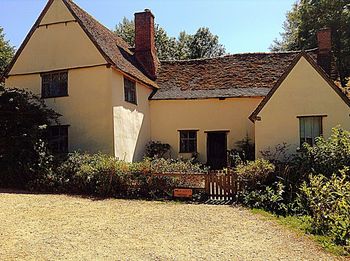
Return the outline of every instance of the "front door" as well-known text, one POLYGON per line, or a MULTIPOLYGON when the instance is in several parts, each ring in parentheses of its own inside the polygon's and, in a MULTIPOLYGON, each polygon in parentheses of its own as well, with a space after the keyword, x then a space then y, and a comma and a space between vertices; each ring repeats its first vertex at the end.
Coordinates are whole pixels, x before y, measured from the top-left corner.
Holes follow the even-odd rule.
POLYGON ((221 169, 227 166, 227 133, 225 132, 208 132, 207 135, 207 165, 211 167, 211 169, 216 170, 221 169))

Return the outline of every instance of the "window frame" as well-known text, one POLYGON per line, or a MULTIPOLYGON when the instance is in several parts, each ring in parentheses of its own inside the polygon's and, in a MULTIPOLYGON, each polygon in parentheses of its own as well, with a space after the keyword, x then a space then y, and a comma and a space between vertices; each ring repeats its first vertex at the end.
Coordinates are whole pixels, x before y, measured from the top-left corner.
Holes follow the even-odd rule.
POLYGON ((44 99, 52 98, 65 97, 70 96, 68 95, 68 91, 69 75, 68 70, 61 70, 59 71, 53 71, 49 72, 41 73, 41 98, 44 99), (56 76, 57 74, 58 76, 57 86, 52 86, 55 84, 52 77, 56 76), (60 92, 60 93, 53 91, 53 89, 58 87, 60 92), (63 75, 65 75, 65 82, 62 81, 63 75), (49 80, 45 77, 49 77, 50 79, 49 80), (49 85, 46 88, 45 85, 49 85))
MULTIPOLYGON (((327 116, 328 115, 313 115, 309 116, 297 116, 297 117, 299 120, 299 139, 300 147, 302 147, 305 142, 311 146, 313 146, 315 145, 315 141, 317 137, 322 137, 323 135, 323 118, 327 116), (319 136, 314 136, 316 137, 310 136, 312 137, 306 137, 305 132, 305 126, 304 129, 304 133, 302 138, 302 120, 308 119, 312 118, 313 118, 314 121, 317 118, 319 122, 319 128, 320 132, 319 136), (307 140, 308 138, 311 139, 311 145, 307 140)), ((311 133, 313 134, 314 123, 313 121, 311 128, 311 133)))
POLYGON ((69 152, 69 129, 70 125, 50 125, 52 126, 48 126, 47 133, 47 140, 48 146, 52 153, 59 154, 65 154, 69 152), (52 149, 53 145, 51 144, 55 143, 59 143, 61 146, 63 141, 65 143, 64 148, 65 149, 60 149, 56 150, 52 149), (57 127, 58 131, 58 135, 53 136, 50 132, 57 127), (63 130, 62 132, 61 128, 65 128, 63 135, 62 134, 63 130))
POLYGON ((195 130, 192 129, 188 130, 178 130, 179 134, 179 153, 197 153, 198 137, 198 130, 195 130), (192 151, 190 150, 190 146, 191 147, 189 142, 192 142, 190 141, 194 142, 194 146, 193 144, 194 150, 192 151), (184 138, 186 143, 187 142, 189 143, 185 145, 185 148, 183 148, 182 143, 183 145, 183 140, 184 138), (182 137, 183 132, 184 133, 187 133, 187 137, 182 137), (194 138, 192 138, 190 137, 190 133, 194 133, 194 138))
POLYGON ((131 78, 124 77, 124 100, 129 103, 136 105, 137 105, 137 86, 136 81, 129 79, 131 78), (133 85, 127 85, 126 83, 128 82, 132 84, 133 85), (132 97, 134 98, 132 99, 129 98, 132 97), (130 95, 131 95, 130 97, 129 96, 130 95))

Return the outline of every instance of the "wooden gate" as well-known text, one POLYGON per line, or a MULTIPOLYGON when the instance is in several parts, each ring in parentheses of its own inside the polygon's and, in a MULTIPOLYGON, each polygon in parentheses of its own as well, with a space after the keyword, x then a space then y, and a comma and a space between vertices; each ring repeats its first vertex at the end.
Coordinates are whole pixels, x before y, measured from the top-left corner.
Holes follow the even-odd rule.
POLYGON ((230 201, 235 200, 237 193, 241 188, 239 183, 237 179, 237 176, 234 171, 230 170, 223 170, 221 171, 213 171, 208 173, 205 177, 205 189, 208 196, 210 200, 217 200, 230 201))

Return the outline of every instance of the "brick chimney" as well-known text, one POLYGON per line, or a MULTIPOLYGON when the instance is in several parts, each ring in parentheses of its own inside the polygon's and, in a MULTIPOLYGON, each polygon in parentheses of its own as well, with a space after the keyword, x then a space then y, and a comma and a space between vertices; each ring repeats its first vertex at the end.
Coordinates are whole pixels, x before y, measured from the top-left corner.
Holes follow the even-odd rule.
POLYGON ((318 48, 317 61, 318 65, 330 76, 331 76, 332 70, 332 42, 331 29, 329 28, 320 29, 317 33, 318 48))
POLYGON ((138 61, 143 67, 145 71, 150 78, 154 80, 156 79, 159 62, 156 51, 155 42, 154 16, 149 9, 145 9, 144 12, 135 13, 135 56, 138 61))

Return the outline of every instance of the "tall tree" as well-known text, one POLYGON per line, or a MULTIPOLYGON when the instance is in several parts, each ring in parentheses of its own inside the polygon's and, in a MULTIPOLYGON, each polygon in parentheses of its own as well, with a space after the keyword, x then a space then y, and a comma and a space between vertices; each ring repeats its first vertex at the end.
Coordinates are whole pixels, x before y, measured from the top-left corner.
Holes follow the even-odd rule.
MULTIPOLYGON (((5 38, 5 35, 3 31, 3 29, 0 25, 0 79, 7 66, 10 62, 13 57, 15 49, 14 51, 14 49, 5 38)), ((1 83, 1 78, 0 81, 1 83)))
POLYGON ((332 46, 336 64, 340 75, 340 81, 342 86, 346 86, 350 75, 350 0, 301 0, 294 4, 291 10, 287 13, 285 22, 283 26, 284 32, 281 34, 282 40, 275 40, 270 49, 274 51, 296 50, 313 48, 317 47, 317 39, 316 35, 318 30, 327 27, 331 28, 332 32, 332 46))
POLYGON ((218 36, 212 34, 209 30, 209 28, 203 27, 198 29, 196 33, 192 36, 190 41, 189 42, 190 58, 195 59, 193 58, 216 57, 225 54, 225 49, 223 45, 219 44, 218 36))
MULTIPOLYGON (((188 34, 184 31, 179 34, 178 38, 170 37, 162 27, 157 24, 155 26, 155 42, 159 59, 164 60, 178 60, 198 58, 203 58, 219 56, 225 54, 225 49, 223 45, 219 44, 218 36, 212 34, 208 28, 199 28, 197 32, 193 35, 188 34)), ((132 46, 134 45, 135 35, 134 21, 125 18, 115 27, 115 33, 124 39, 128 44, 132 46)))

